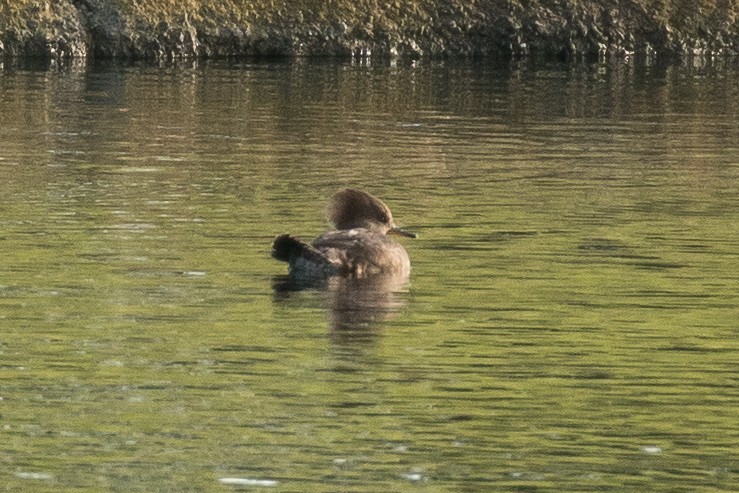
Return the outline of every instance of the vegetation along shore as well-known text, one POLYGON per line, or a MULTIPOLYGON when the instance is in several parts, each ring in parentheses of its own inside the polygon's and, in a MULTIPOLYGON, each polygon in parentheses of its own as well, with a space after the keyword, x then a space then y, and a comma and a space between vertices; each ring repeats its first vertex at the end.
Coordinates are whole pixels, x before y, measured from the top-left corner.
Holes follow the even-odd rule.
POLYGON ((659 56, 722 56, 739 54, 739 2, 731 0, 321 0, 0 0, 0 57, 164 59, 260 56, 311 56, 432 58, 553 56, 568 59, 584 57, 659 56))

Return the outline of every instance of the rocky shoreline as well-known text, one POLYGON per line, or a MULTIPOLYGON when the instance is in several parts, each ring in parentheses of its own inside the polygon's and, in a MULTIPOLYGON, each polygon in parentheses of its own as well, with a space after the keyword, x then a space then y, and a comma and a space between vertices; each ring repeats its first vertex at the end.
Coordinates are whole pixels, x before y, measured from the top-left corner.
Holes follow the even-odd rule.
POLYGON ((320 2, 305 0, 0 0, 0 58, 33 57, 48 59, 90 58, 149 59, 324 56, 351 58, 394 58, 554 57, 564 59, 625 57, 633 55, 651 57, 734 56, 739 53, 739 5, 733 0, 429 0, 417 1, 339 0, 320 2))

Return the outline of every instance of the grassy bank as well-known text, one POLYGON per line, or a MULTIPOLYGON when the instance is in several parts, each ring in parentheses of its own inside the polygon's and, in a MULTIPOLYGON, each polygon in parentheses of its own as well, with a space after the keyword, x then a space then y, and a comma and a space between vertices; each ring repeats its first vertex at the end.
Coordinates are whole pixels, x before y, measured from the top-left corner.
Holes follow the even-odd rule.
POLYGON ((238 56, 395 56, 415 58, 489 56, 556 56, 568 58, 584 56, 621 56, 632 53, 682 55, 713 55, 739 52, 739 8, 735 0, 427 0, 413 1, 381 0, 0 0, 0 52, 3 56, 164 58, 238 56))

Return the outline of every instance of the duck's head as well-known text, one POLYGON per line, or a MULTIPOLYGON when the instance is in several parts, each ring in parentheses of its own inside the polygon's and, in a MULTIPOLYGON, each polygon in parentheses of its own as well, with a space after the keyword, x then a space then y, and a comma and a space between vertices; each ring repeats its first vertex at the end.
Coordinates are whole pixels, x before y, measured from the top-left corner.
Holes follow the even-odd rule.
POLYGON ((362 228, 381 234, 396 234, 412 238, 416 237, 415 233, 405 231, 397 227, 394 223, 391 211, 383 201, 363 191, 354 189, 345 189, 334 194, 330 201, 328 211, 328 219, 339 230, 362 228))

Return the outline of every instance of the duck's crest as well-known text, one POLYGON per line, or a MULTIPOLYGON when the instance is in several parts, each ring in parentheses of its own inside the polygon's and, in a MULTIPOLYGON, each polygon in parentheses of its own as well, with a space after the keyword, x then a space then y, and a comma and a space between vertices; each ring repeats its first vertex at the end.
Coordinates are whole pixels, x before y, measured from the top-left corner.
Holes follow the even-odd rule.
POLYGON ((385 226, 389 229, 392 224, 392 215, 388 207, 379 199, 365 192, 354 189, 346 189, 334 194, 329 204, 328 219, 339 230, 371 226, 375 223, 385 226))

